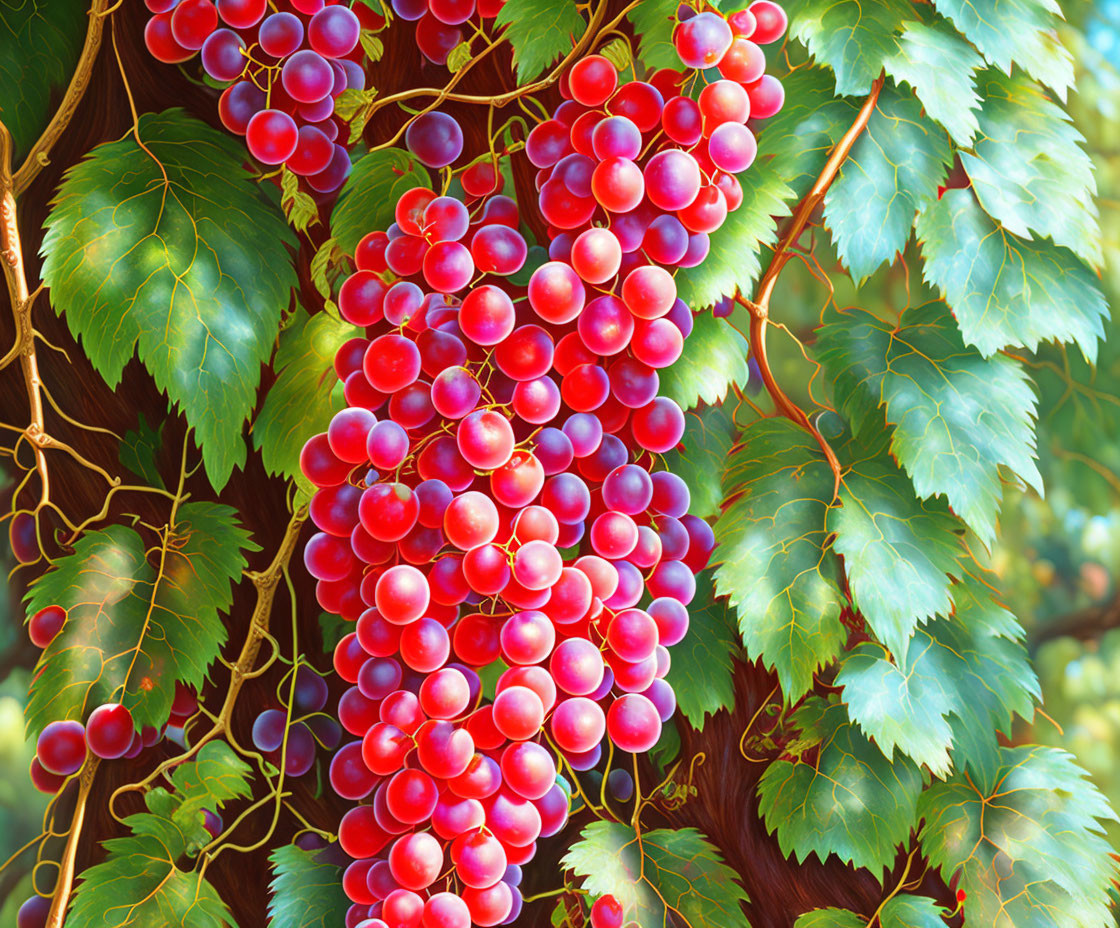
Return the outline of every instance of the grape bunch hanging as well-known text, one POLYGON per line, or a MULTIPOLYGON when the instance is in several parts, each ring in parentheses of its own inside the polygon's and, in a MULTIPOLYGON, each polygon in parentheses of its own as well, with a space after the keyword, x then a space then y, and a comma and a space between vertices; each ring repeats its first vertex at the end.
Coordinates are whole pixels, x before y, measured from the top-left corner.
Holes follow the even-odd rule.
MULTIPOLYGON (((686 636, 696 576, 715 548, 709 524, 688 514, 688 486, 659 460, 682 439, 685 415, 673 400, 658 394, 660 372, 677 360, 692 326, 692 313, 677 296, 673 270, 702 264, 713 233, 743 200, 737 174, 749 168, 757 149, 746 119, 771 116, 782 103, 781 85, 766 76, 758 41, 772 41, 786 28, 781 8, 765 0, 728 18, 706 11, 683 19, 673 37, 684 67, 618 86, 616 67, 599 54, 583 57, 563 77, 564 104, 528 134, 524 154, 538 170, 536 208, 549 226, 548 257, 520 287, 511 280, 528 258, 516 201, 492 191, 495 172, 463 175, 464 200, 419 186, 400 196, 391 228, 370 231, 356 247, 353 272, 339 291, 339 313, 366 333, 341 347, 334 362, 348 405, 301 452, 302 472, 317 488, 309 514, 319 530, 303 552, 323 607, 357 624, 335 647, 334 668, 351 686, 338 702, 339 720, 354 739, 336 753, 329 778, 337 794, 356 803, 339 824, 339 842, 351 859, 343 884, 353 903, 346 923, 364 928, 463 928, 509 924, 521 910, 520 867, 533 857, 536 840, 558 833, 568 818, 574 774, 600 765, 604 751, 648 752, 675 710, 667 648, 686 636), (504 667, 486 696, 480 670, 504 667), (719 70, 695 95, 698 70, 719 70)), ((419 162, 445 169, 463 154, 463 134, 454 119, 436 110, 412 121, 405 142, 419 162)), ((618 928, 626 913, 606 896, 591 910, 594 928, 618 928)))
MULTIPOLYGON (((284 165, 316 192, 324 194, 338 190, 350 172, 349 150, 338 142, 340 125, 335 116, 336 99, 346 90, 362 90, 365 84, 359 40, 363 24, 357 13, 341 4, 324 5, 323 0, 298 0, 283 10, 260 0, 186 0, 144 0, 153 14, 145 29, 145 42, 153 57, 167 63, 182 63, 200 54, 204 72, 215 81, 229 84, 219 99, 219 116, 228 131, 244 136, 249 153, 264 165, 284 165)), ((359 4, 369 26, 381 18, 359 4)))

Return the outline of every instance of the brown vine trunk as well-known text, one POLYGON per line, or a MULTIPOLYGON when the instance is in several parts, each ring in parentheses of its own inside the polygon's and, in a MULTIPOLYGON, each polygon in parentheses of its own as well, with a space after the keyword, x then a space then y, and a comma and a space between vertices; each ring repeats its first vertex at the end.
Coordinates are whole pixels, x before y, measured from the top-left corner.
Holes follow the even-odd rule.
MULTIPOLYGON (((672 825, 697 827, 717 845, 750 894, 749 918, 754 928, 789 928, 798 914, 819 906, 840 905, 870 915, 884 894, 873 874, 813 858, 801 865, 784 857, 758 817, 754 787, 763 765, 749 763, 738 752, 739 735, 774 681, 758 665, 736 665, 737 706, 733 713, 720 712, 699 733, 682 724, 684 761, 702 752, 706 759, 694 769, 697 795, 667 817, 672 825)), ((45 339, 38 344, 39 370, 51 398, 73 418, 122 435, 143 415, 149 423, 166 422, 160 464, 166 479, 176 473, 185 431, 183 417, 168 413, 166 401, 135 359, 127 366, 121 385, 111 390, 94 371, 49 303, 49 291, 34 304, 34 324, 45 339)), ((51 152, 51 162, 20 197, 19 220, 30 286, 39 284, 41 228, 64 170, 99 143, 120 138, 131 127, 131 115, 109 39, 96 60, 90 85, 70 125, 51 152)), ((114 13, 119 50, 140 112, 179 106, 217 127, 216 92, 151 59, 141 37, 147 14, 141 3, 127 2, 114 13)), ((270 561, 287 523, 284 482, 266 475, 257 456, 251 455, 245 470, 235 473, 220 498, 235 508, 261 548, 249 566, 259 570, 270 561)), ((223 853, 208 867, 207 876, 230 906, 239 928, 255 928, 267 924, 267 848, 247 854, 223 853)), ((384 35, 387 50, 369 80, 383 95, 422 82, 437 84, 446 79, 445 71, 422 63, 409 24, 397 22, 384 35)), ((102 763, 92 789, 76 861, 77 873, 101 858, 100 842, 121 832, 106 806, 109 795, 136 774, 128 764, 102 763)), ((52 501, 79 520, 99 510, 106 490, 103 478, 57 453, 50 456, 52 501)), ((110 435, 74 428, 47 406, 47 430, 114 474, 120 474, 117 440, 110 435)), ((298 568, 292 572, 296 581, 299 647, 322 669, 331 666, 322 646, 313 582, 298 568)), ((333 831, 346 805, 324 786, 289 780, 293 801, 311 823, 333 831)), ((246 682, 231 721, 243 741, 258 710, 275 702, 274 689, 281 670, 246 682)), ((526 894, 558 887, 560 853, 581 822, 576 820, 562 836, 544 842, 527 878, 526 894)), ((512 87, 508 49, 499 49, 459 86, 466 93, 491 94, 512 87)), ((17 364, 0 373, 0 422, 26 424, 29 406, 17 364)), ((240 584, 230 616, 226 660, 236 658, 252 611, 255 590, 247 581, 240 584)), ((478 106, 450 103, 446 107, 464 126, 468 155, 486 150, 486 113, 478 106)), ((322 302, 309 282, 308 262, 327 232, 321 223, 302 239, 297 263, 306 306, 317 310, 322 302)), ((404 114, 386 107, 367 126, 368 141, 388 138, 403 122, 404 114)), ((165 502, 155 497, 131 495, 126 508, 155 524, 166 520, 165 502)), ((279 593, 270 628, 286 650, 292 646, 286 593, 279 593)), ((515 159, 515 177, 520 203, 532 202, 534 171, 525 159, 515 159)), ((519 925, 547 926, 553 900, 527 906, 519 925)), ((271 814, 261 811, 234 839, 249 844, 261 836, 271 814)), ((206 699, 219 700, 228 682, 228 671, 216 665, 206 699)), ((197 499, 213 495, 201 471, 186 486, 197 499)), ((0 314, 1 345, 10 345, 13 317, 7 306, 0 314)), ((921 889, 949 905, 948 889, 929 877, 921 889)), ((131 792, 114 811, 122 816, 138 808, 138 795, 131 792)), ((168 755, 163 743, 141 756, 152 767, 168 755)), ((24 645, 11 662, 31 666, 35 649, 24 645)), ((290 839, 293 833, 282 817, 271 845, 290 839)), ((16 574, 15 593, 42 567, 31 567, 16 574)), ((33 481, 18 502, 27 509, 38 500, 33 481)), ((542 238, 544 230, 527 208, 522 215, 542 238)), ((560 100, 554 87, 540 95, 550 107, 560 100)), ((116 502, 109 519, 120 518, 123 502, 116 502)), ((239 810, 232 807, 224 817, 231 822, 239 810)), ((262 389, 272 380, 266 369, 262 389)))

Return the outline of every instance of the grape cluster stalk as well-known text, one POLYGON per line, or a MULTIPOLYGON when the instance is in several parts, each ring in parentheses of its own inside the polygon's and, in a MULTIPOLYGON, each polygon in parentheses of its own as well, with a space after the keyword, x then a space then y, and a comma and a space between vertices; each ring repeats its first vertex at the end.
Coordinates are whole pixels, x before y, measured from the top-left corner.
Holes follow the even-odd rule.
MULTIPOLYGON (((317 488, 309 513, 318 530, 303 552, 322 607, 356 624, 334 648, 334 668, 350 686, 336 705, 341 727, 355 739, 340 746, 329 768, 333 790, 355 804, 339 823, 338 842, 352 861, 344 872, 349 928, 468 928, 512 923, 521 911, 520 878, 539 841, 563 829, 571 806, 572 777, 602 763, 604 752, 646 753, 675 709, 668 649, 687 634, 696 576, 715 548, 710 525, 690 514, 685 480, 664 468, 660 456, 679 445, 686 422, 681 408, 659 392, 661 372, 679 358, 693 315, 677 294, 674 272, 703 264, 711 235, 743 201, 739 179, 757 153, 747 120, 771 116, 782 106, 782 85, 766 74, 761 45, 783 35, 786 15, 769 0, 728 16, 682 8, 673 39, 683 66, 619 85, 617 69, 597 53, 578 59, 561 78, 562 104, 527 135, 524 154, 538 171, 535 208, 549 226, 548 259, 518 285, 530 249, 520 230, 522 205, 498 192, 496 173, 472 167, 459 173, 462 197, 418 186, 400 195, 391 227, 369 231, 356 247, 353 272, 338 293, 340 315, 365 331, 338 349, 334 364, 348 406, 301 450, 301 471, 317 488)), ((453 118, 437 110, 413 120, 404 139, 413 156, 432 169, 451 168, 463 153, 463 133, 453 118)), ((591 908, 593 928, 619 928, 627 912, 606 895, 591 908)))

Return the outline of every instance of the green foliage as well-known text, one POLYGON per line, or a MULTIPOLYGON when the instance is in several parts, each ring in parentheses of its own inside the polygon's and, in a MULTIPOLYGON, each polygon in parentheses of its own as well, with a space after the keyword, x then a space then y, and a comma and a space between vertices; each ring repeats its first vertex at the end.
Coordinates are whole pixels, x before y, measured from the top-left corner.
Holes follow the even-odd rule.
POLYGON ((141 116, 138 134, 96 147, 85 159, 67 171, 45 226, 43 275, 55 310, 63 315, 75 338, 80 338, 89 360, 110 385, 115 387, 135 349, 156 383, 183 411, 194 430, 212 484, 220 489, 246 457, 241 428, 255 403, 261 363, 266 360, 295 279, 286 245, 295 244, 279 210, 243 167, 242 143, 176 110, 141 116))
POLYGON ((952 606, 949 594, 950 575, 958 572, 957 561, 963 551, 956 533, 960 526, 939 501, 919 502, 909 479, 899 469, 890 456, 877 449, 857 460, 846 474, 839 498, 841 505, 830 509, 826 525, 835 535, 833 550, 842 556, 852 598, 877 638, 895 654, 903 654, 916 624, 938 612, 947 613, 952 606))
POLYGON ((984 790, 962 775, 931 786, 920 799, 919 813, 926 821, 921 833, 922 850, 946 880, 958 875, 960 887, 967 892, 967 919, 978 924, 1024 928, 1093 928, 1113 924, 1107 891, 1117 871, 1101 823, 1115 817, 1108 804, 1067 753, 1052 748, 1028 746, 1000 749, 1001 761, 993 787, 984 790))
MULTIPOLYGON (((757 163, 743 176, 750 179, 755 173, 774 174, 783 187, 782 200, 806 195, 826 161, 830 150, 851 125, 858 111, 856 102, 836 97, 833 91, 833 81, 823 68, 804 65, 783 80, 786 100, 781 110, 767 121, 759 136, 759 149, 757 163)), ((776 215, 789 214, 787 210, 776 215)))
POLYGON ((0 105, 0 117, 13 139, 13 169, 18 166, 47 125, 53 112, 52 103, 56 94, 68 84, 78 61, 86 33, 88 5, 84 0, 1 0, 0 5, 0 83, 5 89, 0 105))
POLYGON ((118 459, 123 467, 139 477, 150 487, 166 488, 159 471, 156 460, 162 441, 164 422, 160 422, 158 428, 152 429, 141 412, 137 429, 126 431, 119 448, 118 459))
MULTIPOLYGON (((770 163, 760 162, 739 177, 745 197, 739 209, 729 214, 723 225, 710 235, 710 250, 701 273, 682 273, 677 275, 678 296, 696 310, 712 306, 724 296, 734 294, 737 290, 748 293, 761 268, 759 254, 761 247, 776 242, 776 219, 789 214, 786 201, 792 197, 792 191, 781 176, 777 160, 770 163)), ((685 345, 699 334, 694 331, 685 345)))
POLYGON ((174 925, 186 928, 223 928, 232 922, 228 909, 199 869, 184 863, 184 858, 194 858, 210 838, 202 824, 204 811, 216 811, 224 802, 250 793, 245 776, 249 769, 224 742, 211 741, 202 747, 195 760, 180 764, 172 778, 175 789, 170 792, 162 787, 153 788, 143 796, 147 810, 128 816, 123 822, 132 834, 103 841, 106 859, 82 872, 67 920, 75 924, 123 928, 127 926, 174 925))
POLYGON ((864 132, 860 136, 825 197, 824 217, 836 241, 837 251, 854 278, 861 281, 885 262, 889 264, 906 245, 916 211, 923 201, 933 198, 951 160, 950 143, 938 126, 923 115, 918 101, 890 86, 885 86, 864 132))
POLYGON ((749 657, 775 670, 787 699, 796 700, 812 686, 814 671, 837 656, 847 634, 840 620, 839 565, 827 542, 826 513, 833 494, 834 476, 812 436, 785 418, 772 418, 751 423, 731 453, 724 476, 725 508, 714 526, 717 542, 716 595, 725 596, 738 613, 740 629, 749 657))
POLYGON ((273 872, 273 878, 269 886, 272 896, 269 905, 269 928, 332 928, 343 923, 350 903, 342 888, 340 867, 320 859, 322 851, 302 849, 294 845, 285 845, 275 849, 269 857, 273 872))
POLYGON ((214 503, 196 502, 183 504, 165 543, 149 558, 140 534, 119 523, 84 534, 74 545, 74 553, 57 559, 53 568, 35 580, 27 596, 29 614, 54 603, 67 610, 67 623, 41 656, 26 712, 29 733, 37 733, 50 721, 63 718, 83 720, 93 708, 105 702, 120 701, 129 709, 138 730, 145 725, 160 726, 168 719, 176 680, 200 688, 228 633, 218 615, 232 604, 232 585, 246 565, 245 552, 258 549, 238 523, 234 509, 214 503))
POLYGON ((978 127, 975 111, 980 101, 975 88, 975 73, 983 64, 982 58, 973 47, 943 20, 937 19, 927 23, 915 20, 906 23, 898 39, 898 48, 884 62, 885 72, 897 81, 910 84, 929 117, 941 123, 956 143, 963 147, 969 146, 978 127))
POLYGON ((734 706, 733 659, 739 651, 735 618, 724 600, 715 597, 711 572, 706 570, 697 576, 697 594, 689 611, 690 621, 687 637, 672 649, 672 661, 667 679, 676 694, 678 709, 695 729, 701 728, 708 714, 734 706))
POLYGON ((513 49, 513 60, 518 83, 533 81, 570 51, 586 29, 587 24, 573 0, 509 0, 499 12, 495 20, 496 27, 505 27, 505 34, 513 49))
POLYGON ((1014 715, 1030 718, 1039 688, 1020 640, 1023 633, 1010 613, 992 601, 988 590, 977 578, 967 575, 955 587, 956 610, 951 618, 939 618, 917 631, 906 649, 891 662, 875 644, 860 644, 846 656, 836 677, 850 716, 890 759, 895 748, 942 777, 952 768, 969 767, 976 781, 990 782, 998 750, 996 732, 1009 732, 1014 715))
POLYGON ((631 826, 600 820, 587 826, 562 859, 561 865, 582 879, 582 888, 594 897, 610 892, 622 904, 626 918, 651 927, 670 923, 667 905, 680 914, 692 928, 750 928, 741 908, 748 896, 735 881, 735 872, 722 863, 716 849, 695 829, 643 831, 640 842, 631 826))
MULTIPOLYGON (((944 928, 943 914, 948 913, 930 897, 899 894, 886 900, 877 914, 879 928, 944 928)), ((811 911, 799 916, 793 928, 866 928, 870 923, 866 918, 846 909, 830 907, 811 911)))
POLYGON ((1048 84, 1063 98, 1073 79, 1072 59, 1054 31, 1062 11, 1055 0, 935 0, 934 7, 952 22, 984 55, 991 63, 1005 72, 1011 72, 1013 62, 1027 71, 1031 76, 1048 84))
POLYGON ((393 148, 369 152, 355 162, 349 177, 343 186, 331 213, 331 234, 345 253, 352 254, 361 238, 371 231, 387 229, 394 221, 395 204, 401 195, 411 189, 419 186, 431 188, 432 184, 427 169, 404 150, 393 148))
POLYGON ((988 358, 964 345, 954 319, 944 303, 935 302, 907 310, 899 327, 861 310, 829 313, 819 335, 818 357, 832 380, 835 400, 857 431, 882 423, 883 407, 887 424, 892 426, 891 451, 909 475, 920 498, 944 494, 955 511, 986 543, 991 541, 1002 494, 1000 467, 1005 467, 1039 490, 1042 482, 1034 460, 1034 419, 1037 400, 1020 363, 1001 355, 988 358))
POLYGON ((787 5, 790 18, 790 36, 804 43, 819 63, 827 65, 834 71, 836 93, 840 95, 863 95, 869 93, 873 80, 878 77, 886 60, 896 49, 895 33, 913 16, 911 5, 900 0, 837 0, 796 0, 787 5))
POLYGON ((672 41, 678 4, 675 0, 646 0, 634 6, 627 15, 639 40, 637 59, 646 67, 652 70, 663 68, 680 68, 680 61, 672 41))
POLYGON ((834 853, 840 860, 880 873, 894 862, 898 845, 905 841, 917 818, 917 803, 923 785, 921 772, 908 758, 900 757, 891 762, 848 721, 845 708, 813 697, 795 714, 793 725, 806 727, 820 740, 815 760, 775 760, 767 766, 758 784, 760 811, 769 830, 775 831, 783 853, 795 855, 800 862, 814 852, 822 862, 834 853))
POLYGON ((273 365, 277 377, 267 393, 260 411, 252 427, 253 444, 261 453, 263 465, 269 473, 300 479, 299 456, 304 442, 312 435, 325 430, 333 414, 345 406, 335 387, 338 381, 333 366, 335 353, 346 341, 361 334, 361 330, 330 312, 321 312, 310 316, 300 307, 281 333, 273 365))
POLYGON ((979 86, 983 104, 979 114, 979 131, 972 151, 959 154, 979 200, 987 213, 1013 234, 1028 239, 1033 233, 1051 238, 1056 245, 1065 246, 1090 263, 1099 264, 1102 258, 1096 207, 1092 199, 1096 189, 1091 163, 1081 146, 1083 135, 1071 124, 1068 115, 1037 86, 1019 75, 1009 77, 991 69, 980 75, 979 86))
POLYGON ((1096 360, 1098 339, 1104 336, 1103 322, 1109 312, 1097 278, 1085 264, 1069 250, 1041 239, 1029 240, 1013 235, 985 214, 969 190, 947 190, 941 199, 926 202, 918 216, 917 231, 922 243, 925 279, 938 287, 953 310, 966 344, 975 345, 985 357, 1009 345, 1036 350, 1041 342, 1051 340, 1076 342, 1090 364, 1096 360))
POLYGON ((722 401, 732 385, 744 385, 749 377, 747 362, 748 346, 745 338, 723 318, 718 318, 710 313, 699 313, 694 320, 694 328, 684 343, 682 354, 674 364, 660 371, 660 394, 674 400, 684 409, 689 409, 701 402, 712 404, 722 401))
POLYGON ((735 403, 731 401, 714 406, 704 406, 686 413, 685 431, 679 446, 663 455, 667 469, 678 475, 684 480, 690 491, 689 513, 707 519, 718 514, 723 498, 721 482, 723 471, 735 439, 736 430, 732 414, 735 403))

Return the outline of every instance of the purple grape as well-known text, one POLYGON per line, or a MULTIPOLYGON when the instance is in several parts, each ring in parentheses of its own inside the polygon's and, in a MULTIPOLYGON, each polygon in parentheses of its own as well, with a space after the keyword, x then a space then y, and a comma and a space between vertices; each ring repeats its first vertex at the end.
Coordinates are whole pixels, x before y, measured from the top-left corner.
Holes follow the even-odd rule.
POLYGON ((283 58, 298 50, 303 40, 304 30, 301 20, 290 12, 280 12, 269 15, 262 21, 258 30, 258 40, 264 53, 276 58, 283 58))
POLYGON ((331 58, 340 58, 350 53, 357 45, 360 33, 360 24, 358 18, 349 8, 339 5, 324 7, 313 16, 308 26, 308 40, 312 48, 321 55, 331 58))
POLYGON ((315 103, 329 96, 334 84, 334 73, 326 59, 316 52, 308 49, 304 49, 294 53, 285 62, 281 70, 281 78, 284 89, 296 102, 306 104, 315 103))
POLYGON ((237 33, 230 29, 220 28, 211 33, 202 46, 201 58, 205 71, 214 79, 220 81, 233 81, 241 77, 248 60, 242 53, 246 45, 237 33))
POLYGON ((436 168, 441 168, 454 162, 462 153, 464 141, 462 131, 455 119, 448 115, 440 112, 431 112, 422 115, 412 122, 405 134, 406 146, 425 166, 436 168))
POLYGON ((345 181, 349 175, 352 165, 347 149, 336 142, 331 160, 328 165, 323 171, 308 178, 308 184, 319 193, 330 193, 338 189, 345 181))

